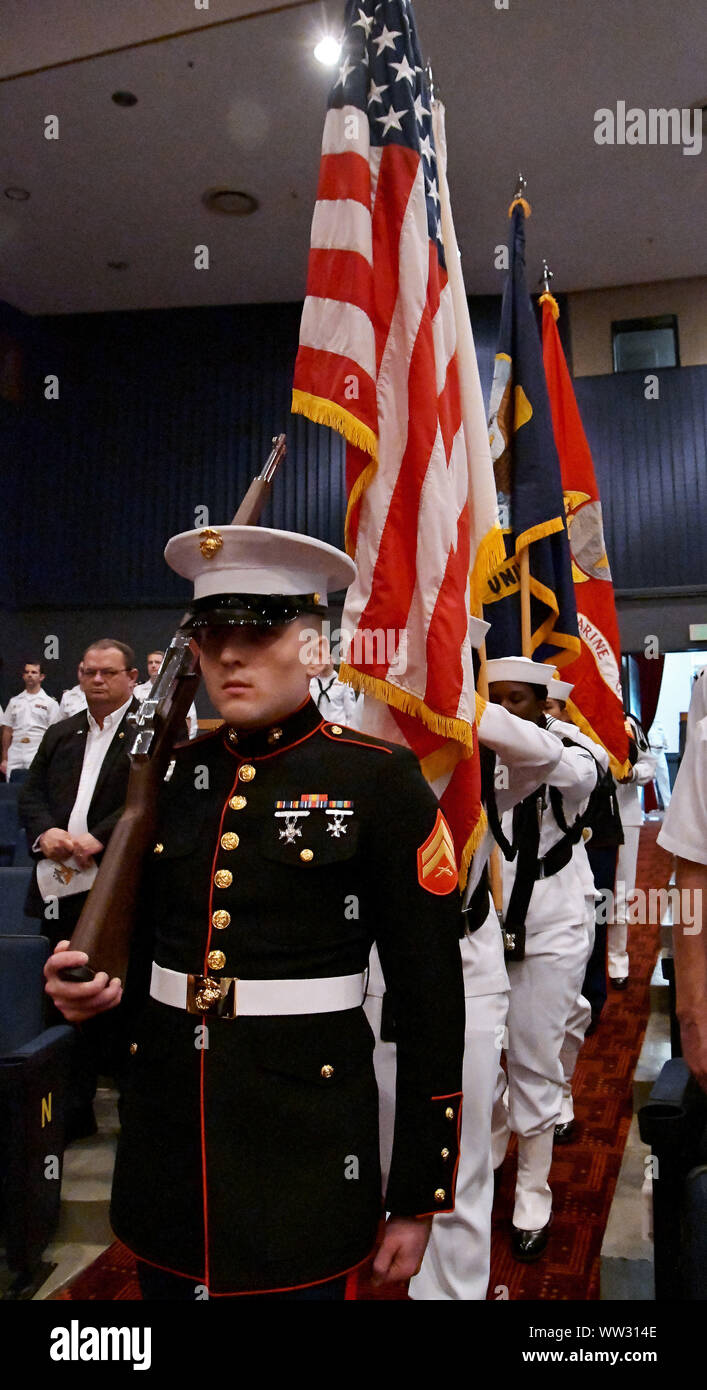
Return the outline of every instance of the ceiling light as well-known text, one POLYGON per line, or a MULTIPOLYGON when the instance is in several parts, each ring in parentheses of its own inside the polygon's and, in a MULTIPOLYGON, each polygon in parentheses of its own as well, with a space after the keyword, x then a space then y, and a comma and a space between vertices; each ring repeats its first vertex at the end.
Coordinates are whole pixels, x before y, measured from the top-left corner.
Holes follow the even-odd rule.
POLYGON ((342 47, 341 42, 332 36, 324 36, 317 44, 314 49, 314 56, 321 63, 326 66, 333 66, 338 62, 341 52, 342 47))
POLYGON ((131 107, 138 103, 138 98, 133 93, 128 91, 118 90, 112 94, 112 101, 117 105, 123 107, 131 107))
POLYGON ((29 191, 23 188, 11 186, 4 188, 4 196, 10 200, 19 201, 27 201, 31 196, 29 191))
POLYGON ((211 211, 233 216, 247 216, 253 214, 259 207, 258 200, 253 196, 245 192, 223 188, 219 188, 205 191, 202 197, 203 204, 211 211))

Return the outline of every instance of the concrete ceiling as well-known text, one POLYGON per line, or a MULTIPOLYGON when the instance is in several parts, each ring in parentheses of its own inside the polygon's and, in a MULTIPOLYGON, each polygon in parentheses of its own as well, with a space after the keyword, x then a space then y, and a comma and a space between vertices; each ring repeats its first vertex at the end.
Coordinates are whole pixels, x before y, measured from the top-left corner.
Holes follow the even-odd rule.
MULTIPOLYGON (((321 29, 340 25, 344 0, 274 6, 270 0, 221 0, 199 9, 183 0, 122 0, 116 4, 91 0, 3 0, 4 52, 0 64, 0 297, 32 314, 302 299, 323 121, 331 75, 310 54, 321 29), (248 191, 260 201, 256 215, 243 219, 213 215, 200 202, 205 189, 225 186, 248 191), (44 118, 50 113, 60 117, 60 139, 44 139, 44 118), (139 104, 121 109, 110 100, 116 89, 134 92, 139 104), (210 269, 194 269, 194 246, 209 245, 210 269), (16 203, 1 195, 7 186, 28 189, 30 200, 16 203), (126 270, 109 269, 108 261, 128 261, 126 270)), ((418 29, 446 106, 452 202, 469 293, 495 293, 502 285, 493 250, 507 235, 506 211, 519 167, 526 175, 534 215, 528 229, 529 270, 534 281, 544 254, 554 270, 556 289, 571 290, 706 275, 707 253, 703 232, 707 184, 707 151, 686 157, 680 147, 598 146, 594 141, 594 112, 602 106, 689 107, 706 101, 704 0, 508 0, 508 10, 497 10, 492 0, 414 0, 418 29)))

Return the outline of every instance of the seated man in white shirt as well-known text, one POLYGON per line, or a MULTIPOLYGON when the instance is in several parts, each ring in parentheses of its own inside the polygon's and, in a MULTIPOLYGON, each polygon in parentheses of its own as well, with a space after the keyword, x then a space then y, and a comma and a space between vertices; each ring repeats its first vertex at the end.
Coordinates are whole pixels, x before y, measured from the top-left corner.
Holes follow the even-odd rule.
POLYGON ((24 691, 10 699, 3 719, 2 740, 2 760, 0 768, 9 782, 14 774, 23 773, 30 767, 46 729, 60 718, 58 702, 42 690, 45 674, 41 662, 25 662, 22 673, 24 691))
MULTIPOLYGON (((159 672, 164 655, 164 651, 156 650, 148 653, 147 662, 148 680, 136 685, 134 691, 136 698, 142 702, 150 696, 155 681, 159 672)), ((198 733, 198 719, 195 706, 192 702, 186 717, 186 721, 189 739, 193 739, 198 733)))
MULTIPOLYGON (((140 708, 132 693, 135 672, 132 648, 111 638, 94 642, 84 654, 82 680, 88 708, 52 726, 42 740, 19 798, 19 810, 33 857, 42 876, 48 861, 56 864, 57 880, 49 873, 51 888, 42 890, 34 873, 24 909, 28 915, 43 917, 42 931, 53 942, 70 937, 86 899, 86 878, 79 871, 91 869, 104 850, 124 807, 129 771, 130 726, 125 723, 128 712, 140 708)), ((98 1070, 98 1046, 102 1041, 100 1020, 78 1033, 67 1129, 73 1139, 96 1131, 92 1105, 98 1070)))

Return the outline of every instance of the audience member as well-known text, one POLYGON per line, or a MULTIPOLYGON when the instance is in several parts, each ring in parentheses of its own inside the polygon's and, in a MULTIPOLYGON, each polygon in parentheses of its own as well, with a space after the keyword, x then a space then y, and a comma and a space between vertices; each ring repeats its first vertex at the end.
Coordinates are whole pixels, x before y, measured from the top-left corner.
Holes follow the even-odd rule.
MULTIPOLYGON (((84 654, 82 682, 88 708, 52 727, 43 738, 19 800, 20 815, 36 865, 25 908, 28 915, 44 917, 43 931, 55 945, 58 940, 69 938, 83 908, 94 869, 121 814, 129 775, 127 713, 139 707, 131 692, 135 658, 130 647, 113 639, 95 641, 84 654)), ((69 1133, 75 1138, 95 1131, 93 1108, 100 1044, 106 1040, 100 1019, 77 1034, 76 1059, 69 1104, 69 1133)))
MULTIPOLYGON (((136 698, 142 702, 150 696, 155 681, 159 672, 164 655, 164 651, 156 650, 148 654, 147 659, 148 678, 145 682, 135 685, 134 692, 136 698)), ((198 732, 198 719, 195 706, 192 702, 186 717, 187 730, 189 739, 194 738, 198 732)))
POLYGON ((681 923, 673 925, 673 945, 676 985, 676 1003, 684 1058, 702 1089, 707 1092, 707 666, 699 674, 693 687, 688 718, 686 748, 676 780, 671 801, 658 836, 658 844, 677 856, 676 883, 683 903, 687 894, 691 895, 690 912, 681 911, 681 923))
POLYGON ((77 683, 74 687, 64 690, 59 706, 61 719, 68 718, 87 707, 86 699, 82 685, 83 663, 79 662, 77 673, 77 683))
POLYGON ((43 691, 42 687, 46 674, 40 662, 25 662, 22 672, 24 690, 10 699, 5 713, 2 734, 2 759, 0 769, 9 780, 21 780, 16 774, 24 772, 30 767, 46 730, 61 717, 57 701, 43 691))

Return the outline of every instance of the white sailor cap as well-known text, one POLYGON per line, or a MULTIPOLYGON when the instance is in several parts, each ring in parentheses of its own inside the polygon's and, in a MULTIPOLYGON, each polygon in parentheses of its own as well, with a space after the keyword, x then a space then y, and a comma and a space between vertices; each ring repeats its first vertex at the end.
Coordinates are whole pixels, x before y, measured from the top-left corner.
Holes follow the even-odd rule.
POLYGON ((491 624, 478 617, 473 616, 469 616, 469 637, 472 648, 478 650, 484 641, 491 624))
POLYGON ((256 526, 230 525, 189 531, 172 537, 165 548, 165 558, 171 569, 194 582, 194 595, 187 626, 196 628, 214 625, 242 625, 271 626, 289 622, 301 613, 327 614, 329 592, 347 588, 356 575, 356 566, 348 556, 330 544, 302 534, 256 526))
POLYGON ((560 701, 566 702, 570 694, 574 687, 572 683, 564 682, 555 677, 548 683, 548 697, 560 701))
POLYGON ((553 667, 543 663, 535 662, 528 658, 512 656, 499 659, 494 659, 487 662, 486 667, 486 673, 489 684, 499 681, 509 681, 520 682, 533 685, 542 685, 547 686, 553 677, 553 667))

